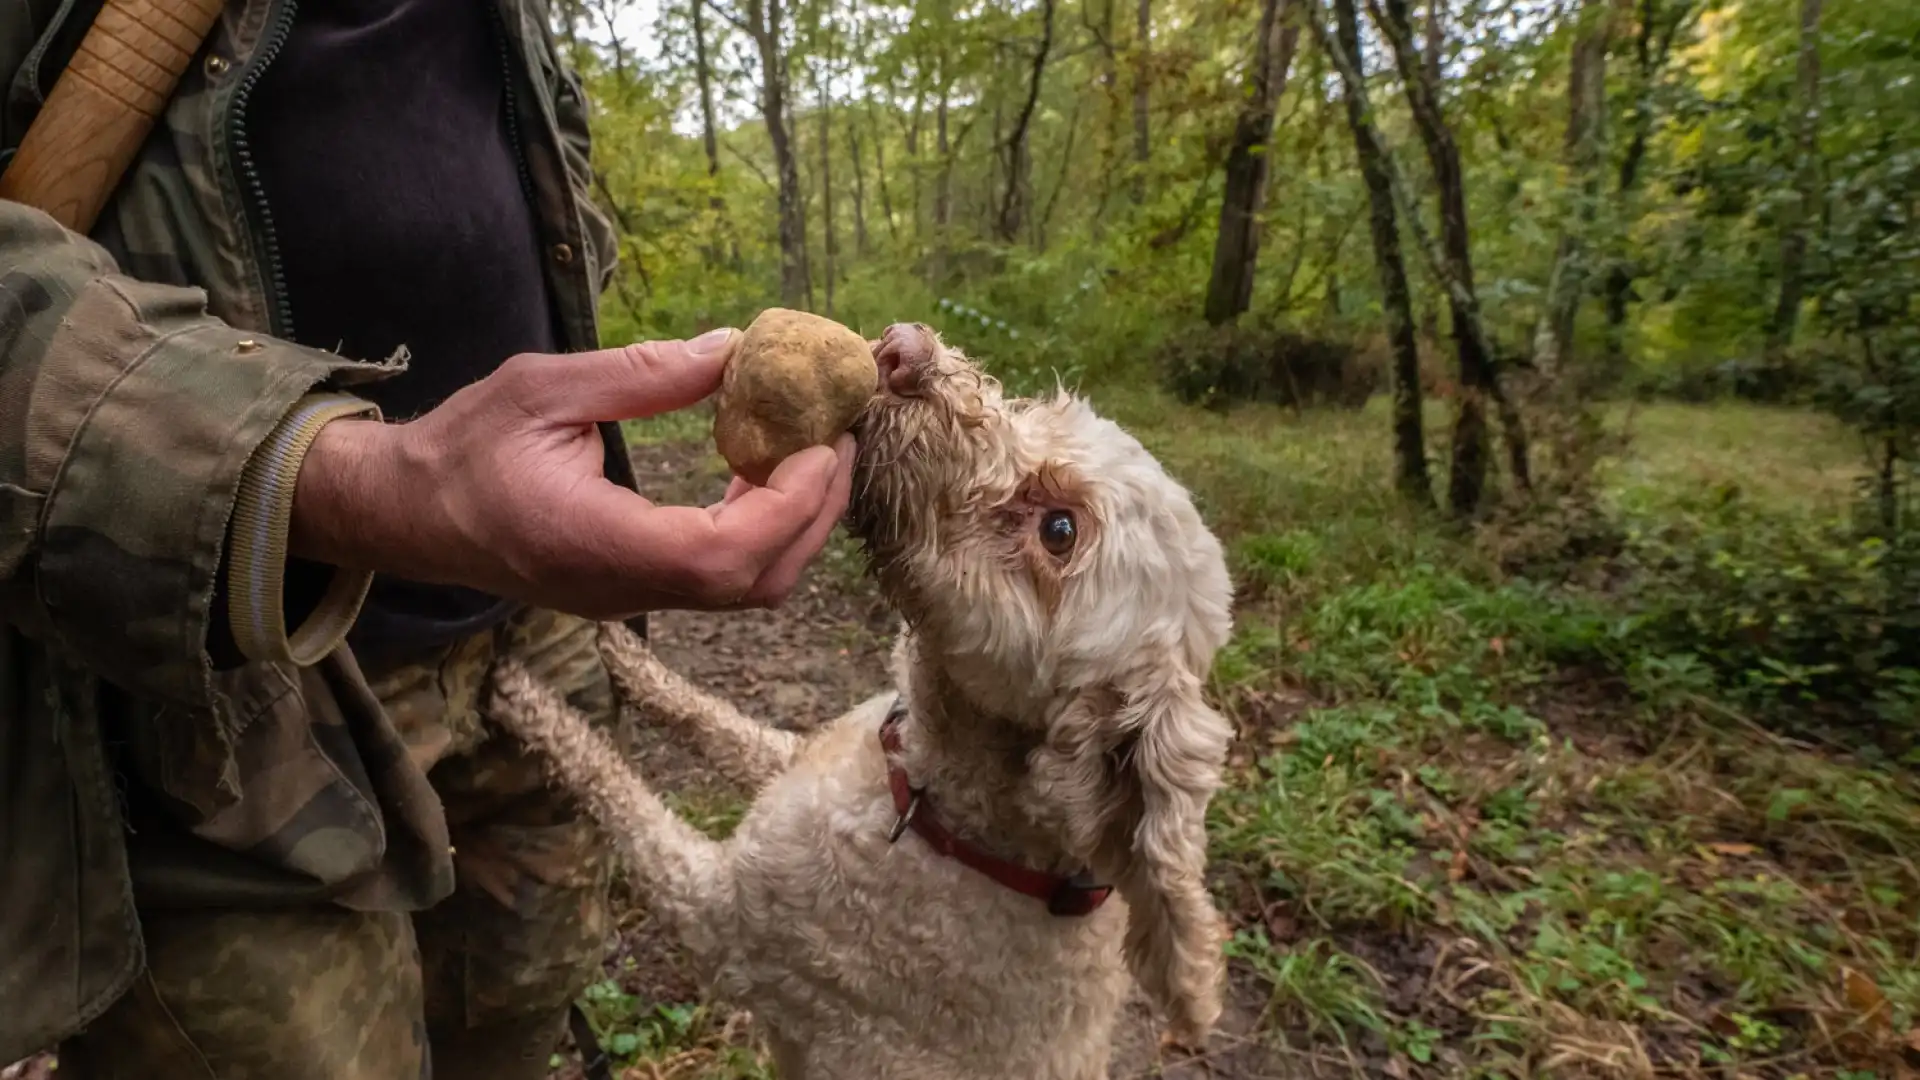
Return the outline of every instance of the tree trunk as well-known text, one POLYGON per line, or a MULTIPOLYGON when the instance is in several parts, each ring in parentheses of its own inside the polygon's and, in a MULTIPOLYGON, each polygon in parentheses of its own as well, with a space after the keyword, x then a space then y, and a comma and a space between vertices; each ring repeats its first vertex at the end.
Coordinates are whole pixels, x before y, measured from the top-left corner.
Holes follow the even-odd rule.
POLYGON ((1007 170, 1005 189, 997 220, 997 234, 1003 243, 1014 243, 1024 227, 1031 198, 1031 179, 1030 128, 1042 86, 1047 62, 1052 49, 1055 25, 1055 0, 1041 0, 1042 34, 1033 58, 1026 96, 1005 143, 1007 170))
POLYGON ((1089 221, 1093 238, 1097 243, 1104 235, 1105 213, 1112 189, 1112 183, 1122 144, 1121 124, 1122 110, 1119 88, 1119 52, 1115 37, 1115 0, 1101 0, 1099 22, 1093 20, 1091 0, 1084 0, 1080 8, 1083 22, 1100 53, 1100 85, 1102 104, 1100 162, 1096 173, 1100 178, 1100 185, 1094 196, 1089 221))
POLYGON ((792 129, 788 113, 788 59, 781 47, 782 15, 781 0, 748 0, 749 25, 760 57, 762 111, 777 169, 777 215, 781 262, 781 296, 784 307, 805 308, 811 289, 806 266, 806 238, 797 159, 792 144, 792 129))
POLYGON ((832 175, 831 120, 831 103, 828 76, 824 73, 817 76, 820 107, 819 129, 823 230, 825 315, 833 316, 837 271, 837 233, 834 209, 832 175))
POLYGON ((1776 359, 1792 345, 1797 329, 1804 290, 1804 267, 1809 223, 1816 217, 1818 194, 1817 151, 1819 112, 1820 52, 1819 43, 1822 0, 1801 0, 1798 67, 1796 85, 1796 201, 1783 212, 1780 233, 1780 286, 1776 306, 1768 330, 1766 350, 1769 357, 1776 359))
POLYGON ((1204 306, 1204 317, 1213 327, 1235 320, 1248 309, 1257 266, 1261 217, 1271 166, 1271 141, 1276 106, 1284 90, 1296 49, 1299 27, 1286 24, 1288 0, 1264 0, 1247 90, 1246 103, 1239 115, 1225 164, 1225 184, 1212 269, 1204 306))
POLYGON ((1610 0, 1582 0, 1578 17, 1581 23, 1569 60, 1569 105, 1565 149, 1568 170, 1576 182, 1578 200, 1572 224, 1563 230, 1548 286, 1545 305, 1535 331, 1533 349, 1535 368, 1554 396, 1566 405, 1584 400, 1583 388, 1569 383, 1572 340, 1588 276, 1587 247, 1601 191, 1601 171, 1605 143, 1606 63, 1611 33, 1610 0))
MULTIPOLYGON (((695 55, 695 73, 701 112, 703 145, 708 165, 707 171, 710 187, 708 203, 716 225, 721 226, 727 235, 730 247, 728 260, 736 269, 740 262, 738 239, 725 227, 726 215, 725 201, 719 189, 720 158, 712 90, 712 66, 708 51, 704 16, 706 0, 692 0, 690 5, 695 55)), ((710 243, 704 251, 708 263, 719 262, 718 247, 710 243)))
POLYGON ((623 86, 628 85, 627 58, 622 39, 615 30, 614 10, 608 0, 598 0, 596 13, 607 29, 613 62, 613 70, 617 83, 623 86))
MULTIPOLYGON (((992 170, 983 200, 982 231, 998 236, 1000 201, 1013 170, 1007 158, 1008 142, 1005 137, 1005 107, 1000 95, 994 94, 990 140, 992 155, 992 170)), ((1002 67, 999 61, 1004 51, 997 48, 995 68, 1002 67)))
POLYGON ((815 20, 810 37, 817 49, 818 56, 810 65, 814 80, 817 100, 819 182, 821 194, 824 314, 831 318, 835 311, 835 298, 838 281, 838 242, 833 183, 832 110, 831 84, 834 68, 835 36, 833 0, 822 0, 812 9, 815 20))
POLYGON ((1146 170, 1151 158, 1150 118, 1152 58, 1151 43, 1152 21, 1152 0, 1138 0, 1136 12, 1136 50, 1133 95, 1134 150, 1135 172, 1132 183, 1132 198, 1137 205, 1146 199, 1146 170))
POLYGON ((867 255, 869 246, 865 204, 865 180, 864 159, 857 116, 851 114, 847 126, 847 138, 853 175, 854 197, 853 207, 855 232, 856 254, 863 258, 867 255))
MULTIPOLYGON (((695 53, 695 69, 702 120, 703 145, 708 162, 708 176, 717 177, 720 168, 718 142, 712 93, 712 71, 708 55, 704 19, 705 0, 690 0, 695 53)), ((717 193, 713 199, 717 209, 719 201, 717 193)))
MULTIPOLYGON (((1422 505, 1432 505, 1431 483, 1425 455, 1418 354, 1405 265, 1400 242, 1392 180, 1361 73, 1360 48, 1354 0, 1333 0, 1337 23, 1335 41, 1326 43, 1317 12, 1312 15, 1316 32, 1330 52, 1338 50, 1348 123, 1355 143, 1356 155, 1369 199, 1369 220, 1388 333, 1394 359, 1393 409, 1395 441, 1396 481, 1402 491, 1422 505)), ((1337 289, 1334 285, 1329 294, 1337 311, 1337 289)))
MULTIPOLYGON (((1374 9, 1376 20, 1389 39, 1417 130, 1425 147, 1438 194, 1442 233, 1437 259, 1430 248, 1427 254, 1447 291, 1461 383, 1453 439, 1448 498, 1450 511, 1462 517, 1478 512, 1484 498, 1489 450, 1485 407, 1490 400, 1499 408, 1507 439, 1510 468, 1517 486, 1525 490, 1531 483, 1526 437, 1520 415, 1498 385, 1493 353, 1480 318, 1474 282, 1463 173, 1458 147, 1439 107, 1438 92, 1413 42, 1407 0, 1385 0, 1385 10, 1374 9)), ((1411 208, 1407 211, 1424 248, 1429 243, 1411 208)))
POLYGON ((911 181, 910 196, 910 208, 913 234, 916 245, 924 246, 926 222, 924 216, 924 164, 921 154, 921 135, 925 111, 925 89, 917 90, 913 109, 903 136, 907 170, 911 181))
MULTIPOLYGON (((1692 0, 1669 0, 1663 11, 1660 0, 1640 0, 1635 48, 1636 83, 1628 119, 1630 135, 1619 166, 1615 194, 1625 220, 1628 202, 1636 188, 1650 140, 1654 119, 1650 98, 1654 81, 1665 66, 1677 33, 1691 10, 1692 0)), ((1603 381, 1616 381, 1627 367, 1625 326, 1632 298, 1636 271, 1626 251, 1615 249, 1604 288, 1606 366, 1603 381)))
POLYGON ((952 179, 953 165, 949 133, 949 88, 943 77, 939 100, 936 106, 936 150, 940 162, 935 181, 933 217, 934 231, 934 250, 931 262, 931 276, 933 285, 937 288, 943 287, 945 282, 952 208, 952 179))
POLYGON ((1424 26, 1426 39, 1425 60, 1428 77, 1436 87, 1442 83, 1444 74, 1445 16, 1445 0, 1430 0, 1428 13, 1424 26))
POLYGON ((877 123, 872 126, 872 139, 876 164, 876 182, 881 209, 889 240, 897 245, 898 239, 898 229, 893 206, 884 156, 885 129, 877 123))

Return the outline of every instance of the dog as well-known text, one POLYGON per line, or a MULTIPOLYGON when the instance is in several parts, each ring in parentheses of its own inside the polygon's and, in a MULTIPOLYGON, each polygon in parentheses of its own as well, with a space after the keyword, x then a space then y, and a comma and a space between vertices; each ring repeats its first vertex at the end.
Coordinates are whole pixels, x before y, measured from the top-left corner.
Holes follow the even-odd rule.
POLYGON ((640 893, 728 1002, 751 1011, 785 1080, 1092 1080, 1106 1077, 1113 1030, 1133 981, 1143 989, 1176 1046, 1199 1047, 1222 1012, 1225 927, 1205 884, 1207 804, 1220 782, 1233 727, 1202 696, 1214 655, 1230 635, 1232 589, 1221 548, 1186 492, 1135 439, 1064 389, 1044 399, 1008 399, 994 380, 923 324, 897 324, 874 346, 880 389, 854 428, 859 448, 847 522, 903 626, 890 662, 896 686, 806 736, 766 726, 676 676, 620 625, 603 626, 602 645, 618 689, 688 739, 726 776, 758 794, 728 840, 716 843, 674 815, 621 758, 611 741, 513 664, 496 671, 493 714, 540 756, 627 853, 640 893))

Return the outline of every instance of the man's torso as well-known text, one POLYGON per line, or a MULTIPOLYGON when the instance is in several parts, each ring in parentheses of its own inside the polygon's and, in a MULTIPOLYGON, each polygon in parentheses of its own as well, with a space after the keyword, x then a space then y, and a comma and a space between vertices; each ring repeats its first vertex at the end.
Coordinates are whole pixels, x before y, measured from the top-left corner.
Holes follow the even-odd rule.
MULTIPOLYGON (((391 420, 416 417, 518 352, 557 352, 561 343, 543 271, 531 178, 515 133, 512 45, 490 0, 300 0, 283 44, 249 97, 244 113, 261 203, 271 211, 284 333, 307 345, 368 359, 406 348, 411 360, 406 373, 363 390, 391 420)), ((417 656, 498 625, 515 606, 472 590, 377 577, 348 641, 365 664, 417 656)))

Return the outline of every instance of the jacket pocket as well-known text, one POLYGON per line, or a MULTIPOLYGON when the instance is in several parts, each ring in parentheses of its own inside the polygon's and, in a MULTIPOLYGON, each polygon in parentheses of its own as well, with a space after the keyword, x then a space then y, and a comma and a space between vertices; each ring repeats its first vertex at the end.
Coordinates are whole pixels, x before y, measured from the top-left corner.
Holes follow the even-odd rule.
POLYGON ((184 848, 166 878, 199 902, 328 900, 361 909, 417 910, 451 890, 451 867, 442 812, 430 786, 343 649, 312 666, 253 664, 216 675, 215 714, 164 711, 146 741, 140 764, 146 786, 167 796, 174 816, 195 841, 226 853, 198 856, 184 848))

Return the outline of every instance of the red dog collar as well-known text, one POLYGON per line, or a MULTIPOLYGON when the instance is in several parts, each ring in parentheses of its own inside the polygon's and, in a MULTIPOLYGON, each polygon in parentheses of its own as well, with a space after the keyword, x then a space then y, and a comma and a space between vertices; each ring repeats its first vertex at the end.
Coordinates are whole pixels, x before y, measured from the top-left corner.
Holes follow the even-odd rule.
POLYGON ((927 808, 924 791, 913 786, 905 771, 893 759, 900 749, 899 723, 907 716, 904 702, 897 699, 880 728, 880 740, 886 757, 890 789, 898 817, 889 834, 889 842, 896 842, 909 827, 925 840, 938 854, 958 861, 1010 889, 1046 901, 1049 913, 1059 916, 1084 916, 1098 909, 1110 896, 1112 887, 1093 884, 1088 873, 1067 877, 1045 873, 989 854, 947 830, 927 808))

